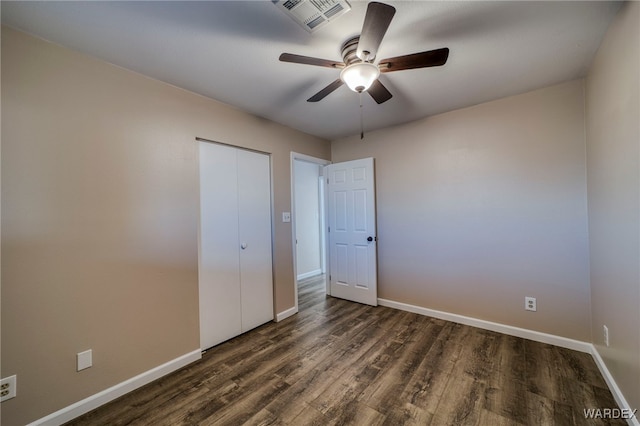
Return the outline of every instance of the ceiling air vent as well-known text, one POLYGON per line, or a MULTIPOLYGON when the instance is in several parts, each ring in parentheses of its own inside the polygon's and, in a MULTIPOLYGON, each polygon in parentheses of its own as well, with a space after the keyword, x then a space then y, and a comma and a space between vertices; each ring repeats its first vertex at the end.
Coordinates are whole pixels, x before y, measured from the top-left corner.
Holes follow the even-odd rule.
POLYGON ((346 0, 272 0, 276 5, 295 21, 309 32, 312 32, 326 25, 333 20, 350 10, 352 8, 346 0))

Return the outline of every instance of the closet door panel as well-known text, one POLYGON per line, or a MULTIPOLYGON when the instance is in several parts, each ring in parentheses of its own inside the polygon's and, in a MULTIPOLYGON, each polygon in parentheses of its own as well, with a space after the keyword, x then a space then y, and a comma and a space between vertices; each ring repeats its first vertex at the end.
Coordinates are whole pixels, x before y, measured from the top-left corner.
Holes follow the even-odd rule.
POLYGON ((238 253, 238 215, 237 150, 226 146, 200 142, 200 212, 199 267, 201 348, 205 349, 229 339, 241 333, 240 290, 240 263, 238 253))
POLYGON ((247 331, 273 319, 272 251, 271 214, 270 158, 266 155, 253 152, 238 150, 238 212, 240 252, 240 268, 242 319, 242 332, 247 331))

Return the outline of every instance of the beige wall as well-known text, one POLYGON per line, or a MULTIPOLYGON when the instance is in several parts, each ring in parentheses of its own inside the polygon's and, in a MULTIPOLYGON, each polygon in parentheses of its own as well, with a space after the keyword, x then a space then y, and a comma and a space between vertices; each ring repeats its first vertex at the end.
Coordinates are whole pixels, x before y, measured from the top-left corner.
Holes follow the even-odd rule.
POLYGON ((579 80, 366 134, 362 141, 357 137, 333 141, 332 158, 334 162, 375 156, 378 230, 378 297, 391 300, 590 342, 589 298, 583 81, 579 80), (537 297, 538 312, 524 311, 524 296, 537 297))
MULTIPOLYGON (((198 348, 197 253, 197 136, 273 153, 274 211, 290 211, 289 152, 293 151, 329 159, 328 143, 207 99, 10 30, 2 28, 2 377, 18 374, 18 397, 2 404, 2 424, 24 424, 198 348), (75 353, 90 348, 94 349, 94 368, 75 373, 75 353)), ((626 4, 608 32, 586 81, 586 120, 584 82, 576 81, 366 134, 365 139, 349 138, 332 142, 333 162, 370 156, 376 157, 379 253, 379 297, 586 341, 593 340, 632 407, 640 407, 640 387, 639 156, 638 99, 640 4, 626 4), (523 296, 538 297, 538 313, 523 311, 523 296), (610 328, 611 348, 602 347, 602 324, 610 328), (587 232, 587 175, 589 203, 589 238, 587 232), (589 288, 589 242, 591 250, 591 284, 589 288)), ((276 220, 274 246, 276 313, 295 305, 290 225, 276 220)))
MULTIPOLYGON (((2 29, 2 377, 18 374, 18 397, 2 403, 2 424, 15 425, 33 421, 159 365, 199 348, 197 253, 198 180, 196 136, 272 153, 275 217, 282 211, 290 211, 290 151, 329 159, 329 143, 242 112, 222 104, 5 28, 2 29), (79 373, 75 371, 75 354, 93 348, 94 367, 79 373)), ((294 306, 294 284, 290 224, 275 220, 274 262, 276 313, 294 306)))
POLYGON ((593 341, 611 373, 632 408, 640 408, 640 176, 640 3, 630 2, 625 4, 611 25, 591 67, 586 83, 587 145, 589 224, 590 243, 593 341), (603 325, 609 327, 610 347, 604 346, 603 325))

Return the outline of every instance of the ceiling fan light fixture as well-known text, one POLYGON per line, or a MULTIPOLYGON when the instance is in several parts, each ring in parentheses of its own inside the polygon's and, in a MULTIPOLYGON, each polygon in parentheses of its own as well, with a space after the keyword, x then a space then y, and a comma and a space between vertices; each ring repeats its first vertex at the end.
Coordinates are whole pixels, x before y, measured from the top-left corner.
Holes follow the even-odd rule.
MULTIPOLYGON (((444 48, 404 55, 377 61, 377 66, 373 64, 378 52, 378 49, 395 13, 395 7, 376 1, 370 1, 367 6, 366 14, 360 35, 349 38, 342 45, 341 50, 343 62, 340 62, 288 53, 281 53, 279 61, 342 69, 340 77, 309 98, 306 102, 317 102, 321 100, 344 84, 351 90, 358 93, 367 92, 377 104, 381 104, 394 97, 378 78, 381 72, 385 73, 404 70, 440 66, 446 63, 449 52, 448 48, 444 48)), ((292 7, 303 0, 271 0, 283 2, 292 7)), ((348 0, 321 0, 322 2, 343 1, 348 5, 348 0)), ((316 2, 320 0, 304 0, 316 2)))
POLYGON ((341 71, 340 78, 352 91, 360 93, 366 91, 380 75, 380 71, 376 65, 366 62, 360 62, 353 64, 346 67, 341 71))

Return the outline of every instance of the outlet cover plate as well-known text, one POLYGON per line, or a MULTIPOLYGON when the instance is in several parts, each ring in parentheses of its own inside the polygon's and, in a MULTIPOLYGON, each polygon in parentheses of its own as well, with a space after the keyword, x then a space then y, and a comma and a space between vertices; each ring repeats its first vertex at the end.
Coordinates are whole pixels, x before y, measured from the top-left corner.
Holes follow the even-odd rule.
POLYGON ((77 354, 77 371, 80 371, 88 368, 92 366, 92 349, 85 351, 77 354))
POLYGON ((0 382, 0 391, 1 393, 0 402, 4 402, 4 401, 15 397, 16 395, 17 376, 14 375, 9 377, 1 379, 0 382))
POLYGON ((537 305, 536 298, 532 297, 525 297, 525 310, 532 311, 537 311, 537 305))

